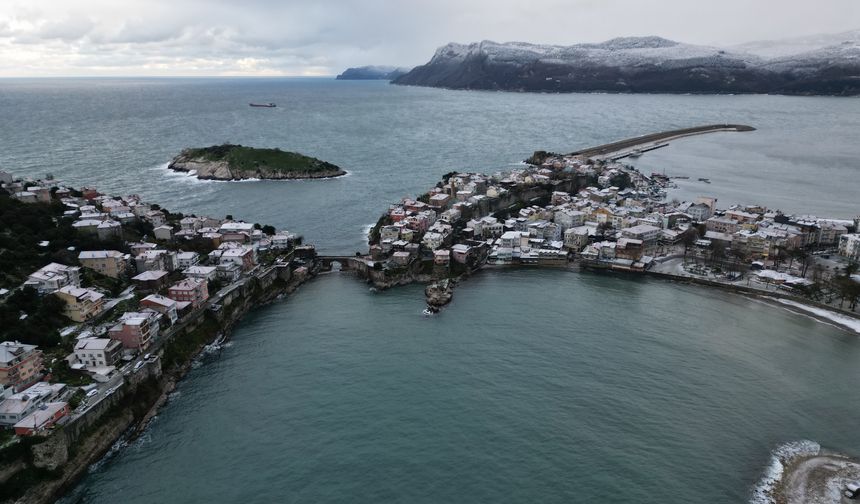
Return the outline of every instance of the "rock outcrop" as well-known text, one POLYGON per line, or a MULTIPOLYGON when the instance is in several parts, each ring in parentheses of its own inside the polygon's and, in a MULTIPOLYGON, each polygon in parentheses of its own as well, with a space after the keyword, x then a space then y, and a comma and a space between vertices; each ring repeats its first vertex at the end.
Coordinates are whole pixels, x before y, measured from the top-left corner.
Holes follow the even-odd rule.
POLYGON ((428 310, 436 312, 442 307, 450 303, 453 296, 453 288, 456 283, 453 279, 445 279, 429 284, 425 289, 425 294, 428 306, 428 310))

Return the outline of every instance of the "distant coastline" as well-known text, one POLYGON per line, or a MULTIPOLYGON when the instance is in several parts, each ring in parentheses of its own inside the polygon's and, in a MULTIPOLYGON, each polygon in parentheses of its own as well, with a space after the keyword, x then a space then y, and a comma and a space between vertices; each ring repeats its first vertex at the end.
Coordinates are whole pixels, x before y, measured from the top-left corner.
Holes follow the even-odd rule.
POLYGON ((439 48, 428 62, 393 80, 393 84, 471 90, 492 90, 522 92, 565 93, 597 92, 612 93, 729 94, 764 94, 842 96, 860 95, 860 66, 857 62, 860 54, 860 31, 824 36, 824 42, 815 47, 791 47, 791 41, 772 42, 787 48, 785 53, 774 56, 771 48, 765 50, 754 44, 724 48, 687 44, 657 37, 629 37, 613 39, 602 43, 560 46, 514 42, 501 43, 486 41, 464 44, 450 43, 439 48))
POLYGON ((336 80, 393 80, 409 72, 408 68, 389 66, 364 66, 360 67, 352 67, 348 68, 342 73, 336 76, 336 80))

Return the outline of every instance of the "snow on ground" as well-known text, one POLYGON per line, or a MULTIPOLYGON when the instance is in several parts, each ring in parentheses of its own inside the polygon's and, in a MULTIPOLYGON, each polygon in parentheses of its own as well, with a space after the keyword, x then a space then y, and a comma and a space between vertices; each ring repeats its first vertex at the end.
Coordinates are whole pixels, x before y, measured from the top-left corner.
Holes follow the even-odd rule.
POLYGON ((824 309, 806 305, 794 301, 783 299, 776 299, 775 301, 812 314, 821 318, 832 321, 842 326, 850 329, 859 334, 860 334, 860 319, 855 318, 837 313, 824 309))

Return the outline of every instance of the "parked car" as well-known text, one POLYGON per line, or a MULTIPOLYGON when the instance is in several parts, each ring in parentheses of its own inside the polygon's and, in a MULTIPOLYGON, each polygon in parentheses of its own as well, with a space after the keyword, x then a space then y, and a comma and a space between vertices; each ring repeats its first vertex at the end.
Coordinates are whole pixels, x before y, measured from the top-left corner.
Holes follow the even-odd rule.
POLYGON ((134 369, 134 371, 138 371, 144 364, 144 361, 139 361, 135 364, 134 369))
POLYGON ((86 397, 89 398, 94 396, 98 394, 98 389, 93 389, 88 392, 87 391, 86 397))

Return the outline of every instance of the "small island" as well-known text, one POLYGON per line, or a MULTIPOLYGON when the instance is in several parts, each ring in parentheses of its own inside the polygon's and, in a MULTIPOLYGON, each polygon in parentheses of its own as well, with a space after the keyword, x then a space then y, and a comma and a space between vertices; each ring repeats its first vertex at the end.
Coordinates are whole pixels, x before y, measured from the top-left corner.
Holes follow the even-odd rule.
POLYGON ((224 144, 216 146, 185 149, 168 164, 168 168, 172 170, 193 173, 200 179, 215 180, 278 179, 304 179, 331 178, 346 175, 346 171, 331 163, 297 153, 284 151, 278 149, 256 148, 239 145, 224 144))

